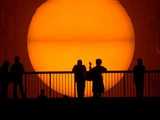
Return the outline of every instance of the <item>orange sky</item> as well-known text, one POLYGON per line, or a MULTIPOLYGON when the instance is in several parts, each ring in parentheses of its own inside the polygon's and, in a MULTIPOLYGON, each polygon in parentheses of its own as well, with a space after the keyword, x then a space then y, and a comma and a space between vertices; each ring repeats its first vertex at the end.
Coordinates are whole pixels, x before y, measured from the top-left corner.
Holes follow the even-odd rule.
MULTIPOLYGON (((37 8, 45 1, 43 0, 39 0, 35 2, 34 0, 13 0, 15 1, 7 0, 2 0, 0 5, 2 10, 4 7, 4 21, 3 28, 1 27, 0 42, 1 40, 0 49, 0 62, 2 62, 4 58, 4 48, 7 48, 6 57, 7 58, 12 62, 15 55, 20 55, 23 63, 25 66, 26 71, 31 71, 33 70, 29 59, 26 42, 27 39, 28 27, 31 20, 32 16, 37 8), (5 28, 5 30, 2 29, 5 28)), ((159 38, 156 34, 160 32, 159 21, 159 12, 160 1, 158 0, 151 1, 149 0, 119 0, 123 6, 126 10, 130 17, 134 26, 135 34, 136 34, 135 43, 136 48, 135 49, 135 53, 134 58, 130 67, 130 69, 132 69, 134 64, 137 57, 143 57, 145 61, 144 61, 148 69, 156 69, 160 68, 159 61, 160 61, 159 52, 156 52, 160 49, 156 47, 159 40, 159 38)), ((155 95, 159 95, 159 88, 159 84, 156 80, 153 86, 153 92, 155 95)))
MULTIPOLYGON (((107 67, 109 71, 110 70, 127 70, 132 60, 134 52, 134 30, 131 21, 126 12, 119 2, 114 0, 83 0, 79 1, 68 0, 70 1, 62 0, 55 1, 49 1, 45 3, 39 7, 34 15, 30 26, 28 38, 28 48, 30 59, 34 69, 37 71, 59 71, 72 70, 73 65, 76 63, 77 59, 82 59, 87 67, 90 60, 95 66, 95 59, 100 58, 103 60, 103 65, 107 67)), ((105 89, 110 89, 107 85, 105 89)), ((115 80, 115 84, 119 81, 115 80)))

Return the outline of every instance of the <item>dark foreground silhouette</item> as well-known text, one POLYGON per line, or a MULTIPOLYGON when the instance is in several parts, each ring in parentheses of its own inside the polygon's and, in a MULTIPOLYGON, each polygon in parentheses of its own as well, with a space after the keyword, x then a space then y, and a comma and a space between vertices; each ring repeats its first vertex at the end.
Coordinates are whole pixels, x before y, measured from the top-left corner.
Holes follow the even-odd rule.
POLYGON ((48 112, 53 114, 53 116, 57 115, 57 113, 60 113, 61 115, 71 113, 78 114, 82 113, 80 114, 82 115, 86 113, 106 113, 129 112, 159 112, 160 102, 160 98, 143 98, 142 102, 141 100, 140 102, 136 97, 130 98, 131 97, 127 98, 97 98, 99 99, 89 98, 80 99, 74 98, 69 98, 65 97, 67 98, 47 99, 44 100, 40 99, 21 99, 17 100, 9 99, 4 101, 0 101, 0 109, 1 111, 9 113, 9 112, 14 113, 24 112, 28 114, 29 112, 33 113, 40 112, 48 112))
POLYGON ((77 64, 76 66, 75 64, 72 70, 72 71, 74 74, 76 86, 78 95, 79 98, 83 98, 84 97, 85 85, 85 81, 86 67, 82 64, 82 60, 79 60, 78 59, 77 64))
POLYGON ((143 97, 144 91, 144 76, 146 68, 143 63, 143 59, 139 58, 138 60, 137 58, 137 64, 134 66, 133 71, 134 79, 136 90, 136 94, 137 98, 141 99, 143 97))

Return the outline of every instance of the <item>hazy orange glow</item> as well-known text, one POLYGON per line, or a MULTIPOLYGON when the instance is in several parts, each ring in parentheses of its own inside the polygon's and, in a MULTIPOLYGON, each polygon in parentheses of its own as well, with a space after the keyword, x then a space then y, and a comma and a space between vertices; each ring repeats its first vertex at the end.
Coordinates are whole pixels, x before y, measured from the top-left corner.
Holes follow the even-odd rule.
MULTIPOLYGON (((37 10, 33 17, 32 21, 30 25, 28 39, 28 48, 30 59, 34 69, 37 71, 71 71, 72 67, 76 63, 77 59, 82 59, 87 68, 90 60, 95 66, 95 59, 99 58, 103 59, 103 65, 107 67, 110 70, 127 70, 132 60, 134 52, 134 33, 131 21, 126 12, 119 2, 115 0, 49 0, 49 1, 40 6, 37 10)), ((67 84, 66 93, 63 92, 62 87, 58 87, 58 92, 71 96, 73 94, 71 90, 74 86, 68 83, 72 81, 68 81, 63 83, 57 83, 62 85, 67 84)), ((112 86, 105 84, 105 90, 109 89, 115 85, 121 79, 117 79, 112 86)), ((52 84, 52 88, 55 89, 56 85, 52 84)), ((91 86, 89 83, 89 89, 91 86)))

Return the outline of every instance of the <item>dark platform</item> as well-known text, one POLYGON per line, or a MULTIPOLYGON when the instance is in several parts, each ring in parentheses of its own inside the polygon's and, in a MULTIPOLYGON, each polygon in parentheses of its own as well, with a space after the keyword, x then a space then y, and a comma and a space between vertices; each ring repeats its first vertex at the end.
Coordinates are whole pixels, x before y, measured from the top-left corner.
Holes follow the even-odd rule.
POLYGON ((60 114, 67 113, 65 114, 75 113, 73 114, 80 113, 114 113, 121 112, 119 113, 132 112, 137 112, 141 113, 146 112, 160 112, 160 97, 148 97, 142 98, 144 99, 140 101, 138 100, 134 97, 121 97, 123 98, 112 97, 106 98, 108 97, 104 98, 98 99, 89 98, 81 99, 81 100, 73 98, 68 98, 48 99, 23 99, 15 100, 11 99, 1 100, 0 103, 0 111, 6 112, 9 113, 17 112, 20 113, 35 113, 44 112, 56 114, 60 114))

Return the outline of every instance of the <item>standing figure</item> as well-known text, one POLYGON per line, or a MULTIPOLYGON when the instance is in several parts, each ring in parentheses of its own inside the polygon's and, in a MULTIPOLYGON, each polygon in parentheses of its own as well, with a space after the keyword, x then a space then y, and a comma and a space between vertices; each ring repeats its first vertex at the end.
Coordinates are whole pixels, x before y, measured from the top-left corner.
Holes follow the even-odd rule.
POLYGON ((75 80, 75 84, 76 82, 77 88, 78 98, 80 98, 84 97, 85 85, 85 81, 86 71, 86 67, 82 64, 82 60, 78 60, 77 63, 78 64, 74 66, 72 70, 72 71, 74 74, 75 80))
POLYGON ((107 72, 107 69, 105 67, 101 66, 102 62, 102 60, 100 59, 96 59, 96 67, 95 67, 90 70, 91 76, 92 74, 93 86, 92 90, 93 92, 93 96, 96 97, 101 97, 104 92, 104 88, 103 79, 102 73, 107 72))
POLYGON ((13 93, 15 98, 17 98, 17 89, 19 85, 20 92, 23 98, 25 97, 25 93, 23 87, 23 80, 24 68, 21 62, 20 63, 20 59, 19 56, 15 56, 14 63, 11 67, 11 70, 10 70, 12 74, 13 79, 14 87, 13 93))
POLYGON ((138 98, 142 98, 143 97, 144 83, 144 77, 145 67, 143 63, 143 61, 140 57, 138 60, 137 58, 137 65, 134 66, 133 72, 134 80, 136 88, 136 95, 138 98))

